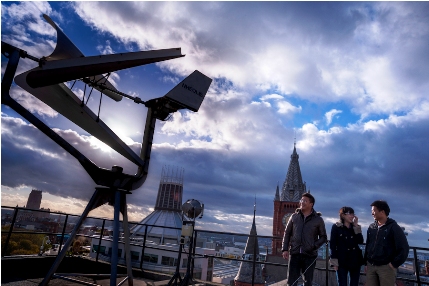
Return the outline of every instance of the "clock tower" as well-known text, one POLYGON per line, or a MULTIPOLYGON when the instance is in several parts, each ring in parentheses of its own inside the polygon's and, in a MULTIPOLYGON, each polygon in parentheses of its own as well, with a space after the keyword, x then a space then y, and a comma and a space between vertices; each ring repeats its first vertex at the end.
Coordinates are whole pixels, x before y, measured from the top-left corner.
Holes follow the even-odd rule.
POLYGON ((286 225, 290 217, 296 210, 299 206, 299 201, 301 198, 302 194, 306 192, 306 183, 303 182, 299 163, 299 156, 296 151, 296 143, 294 143, 294 147, 286 177, 281 190, 281 195, 279 189, 279 185, 277 185, 274 201, 273 230, 272 236, 280 238, 273 238, 272 245, 272 255, 281 256, 282 240, 286 225))

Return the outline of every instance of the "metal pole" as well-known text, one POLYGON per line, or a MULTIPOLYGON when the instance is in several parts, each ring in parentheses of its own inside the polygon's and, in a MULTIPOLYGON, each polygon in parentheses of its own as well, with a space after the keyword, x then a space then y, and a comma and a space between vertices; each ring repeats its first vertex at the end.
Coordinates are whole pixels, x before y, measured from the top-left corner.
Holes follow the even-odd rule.
MULTIPOLYGON (((196 246, 197 235, 197 231, 195 230, 194 233, 193 249, 192 256, 192 262, 191 266, 192 264, 191 273, 191 279, 193 279, 194 266, 194 262, 196 246)), ((195 225, 194 223, 193 228, 194 229, 195 229, 195 225)))
POLYGON ((325 284, 326 286, 330 285, 328 284, 329 278, 329 251, 328 242, 326 242, 325 245, 325 256, 326 254, 325 261, 326 277, 325 284))
MULTIPOLYGON (((9 47, 13 49, 9 54, 9 59, 5 71, 1 84, 1 94, 2 104, 9 102, 11 98, 9 94, 10 88, 13 81, 14 76, 16 72, 20 57, 20 50, 7 44, 2 42, 2 49, 8 49, 9 47)), ((18 210, 16 207, 14 215, 6 240, 1 256, 3 257, 5 255, 6 251, 12 232, 16 218, 18 210)))
POLYGON ((100 249, 101 245, 102 237, 104 233, 105 223, 106 219, 103 219, 102 227, 101 229, 100 236, 98 244, 97 252, 96 257, 96 262, 98 262, 99 258, 100 249))
POLYGON ((43 280, 39 285, 42 286, 46 286, 49 282, 65 256, 67 251, 73 240, 76 235, 77 232, 90 211, 92 210, 95 203, 99 195, 99 191, 97 190, 96 190, 90 200, 84 211, 79 219, 65 244, 63 248, 59 253, 53 264, 43 280))
POLYGON ((57 257, 60 252, 64 239, 64 237, 66 229, 68 218, 69 215, 67 214, 65 218, 64 224, 63 227, 62 234, 61 236, 58 250, 57 255, 57 257))
POLYGON ((118 257, 119 232, 119 217, 121 202, 121 194, 119 190, 116 190, 115 193, 114 212, 113 233, 112 249, 111 260, 111 269, 110 286, 116 286, 117 271, 118 257))
POLYGON ((4 248, 3 246, 2 255, 0 256, 4 257, 5 254, 8 246, 11 235, 13 230, 17 215, 18 211, 18 207, 16 207, 14 211, 14 213, 11 225, 10 226, 7 237, 5 243, 4 248))
POLYGON ((126 195, 122 193, 122 204, 123 208, 122 212, 123 216, 123 225, 124 235, 126 262, 127 267, 128 283, 129 286, 133 286, 133 281, 132 266, 131 261, 130 244, 129 237, 130 237, 129 233, 129 229, 127 211, 126 195))
POLYGON ((141 255, 140 265, 140 269, 144 270, 143 269, 143 263, 144 253, 146 245, 147 231, 148 226, 146 224, 145 226, 145 230, 143 243, 141 255))
POLYGON ((181 285, 177 283, 177 280, 179 280, 179 282, 182 282, 180 274, 180 266, 182 250, 182 247, 183 245, 181 240, 179 243, 179 252, 177 260, 176 271, 172 277, 169 281, 167 285, 169 286, 174 285, 174 286, 181 285))
POLYGON ((417 281, 418 286, 421 286, 420 275, 420 269, 418 261, 416 248, 413 248, 414 264, 415 270, 417 281))
MULTIPOLYGON (((15 48, 9 55, 9 58, 1 84, 2 105, 3 104, 10 98, 10 97, 9 93, 11 85, 13 81, 14 76, 16 72, 20 57, 20 55, 19 50, 15 48)), ((2 48, 3 46, 3 41, 2 43, 2 48)))

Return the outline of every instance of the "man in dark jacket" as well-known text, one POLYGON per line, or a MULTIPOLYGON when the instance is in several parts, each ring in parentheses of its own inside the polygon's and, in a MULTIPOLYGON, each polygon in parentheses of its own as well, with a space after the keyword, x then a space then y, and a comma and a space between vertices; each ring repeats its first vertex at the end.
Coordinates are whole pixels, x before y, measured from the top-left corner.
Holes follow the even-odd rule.
POLYGON ((408 256, 409 250, 409 246, 404 232, 395 221, 389 217, 390 209, 386 201, 377 200, 372 203, 372 215, 376 221, 369 226, 367 233, 367 239, 364 258, 366 275, 366 286, 387 286, 395 285, 396 276, 398 267, 404 263, 408 256))
POLYGON ((300 201, 300 208, 292 215, 287 224, 283 238, 282 251, 282 255, 284 259, 289 259, 288 270, 288 278, 287 286, 297 285, 301 273, 304 274, 305 282, 305 286, 312 285, 313 274, 318 253, 318 249, 327 241, 327 236, 324 222, 320 213, 317 213, 313 208, 315 201, 314 197, 309 193, 304 193, 300 201))

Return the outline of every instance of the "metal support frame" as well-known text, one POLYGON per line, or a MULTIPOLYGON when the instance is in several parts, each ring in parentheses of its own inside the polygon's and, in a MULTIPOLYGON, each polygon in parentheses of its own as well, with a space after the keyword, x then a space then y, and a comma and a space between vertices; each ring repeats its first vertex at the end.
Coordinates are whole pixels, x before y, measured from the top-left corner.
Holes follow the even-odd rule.
POLYGON ((181 243, 179 243, 179 252, 177 260, 176 270, 172 277, 169 281, 167 285, 170 286, 174 286, 181 285, 182 281, 182 278, 180 274, 180 265, 182 252, 183 244, 181 243))
POLYGON ((172 277, 169 281, 167 285, 170 286, 185 286, 190 284, 190 283, 194 284, 193 277, 193 262, 195 255, 196 235, 194 235, 195 219, 190 221, 183 221, 183 226, 188 225, 192 225, 192 232, 189 238, 190 245, 188 251, 188 256, 186 272, 182 280, 180 273, 180 267, 182 251, 183 246, 185 237, 182 235, 181 240, 179 246, 179 251, 176 268, 176 271, 172 277))
MULTIPOLYGON (((118 245, 120 236, 119 227, 119 213, 123 213, 123 218, 124 238, 126 247, 125 248, 125 254, 127 258, 127 277, 129 286, 133 285, 132 271, 130 258, 129 235, 129 231, 125 231, 128 226, 128 219, 126 209, 126 195, 128 192, 121 190, 110 188, 97 188, 90 200, 71 233, 50 269, 43 280, 39 285, 44 286, 48 284, 52 277, 63 278, 66 274, 59 273, 55 273, 66 254, 74 239, 79 229, 91 210, 95 209, 106 203, 113 204, 114 206, 114 224, 113 233, 111 269, 110 280, 110 285, 112 286, 117 285, 116 280, 118 276, 117 272, 118 256, 118 245)), ((87 276, 84 274, 76 274, 76 276, 87 276)))
POLYGON ((98 262, 99 258, 100 248, 102 239, 104 232, 106 219, 103 219, 102 228, 101 227, 100 237, 98 243, 98 247, 96 255, 96 262, 98 262))
MULTIPOLYGON (((128 222, 126 202, 125 195, 131 193, 128 191, 140 187, 144 182, 147 176, 155 124, 160 112, 158 112, 159 106, 155 105, 148 107, 146 122, 140 158, 144 159, 144 164, 138 166, 137 174, 133 175, 124 174, 121 167, 113 166, 111 170, 100 168, 91 161, 39 119, 13 99, 10 97, 10 89, 16 72, 20 57, 28 57, 34 59, 22 50, 2 42, 2 53, 9 58, 1 84, 1 103, 10 107, 44 133, 55 142, 78 160, 78 161, 97 184, 108 188, 97 187, 93 195, 77 223, 56 259, 40 285, 44 286, 48 284, 52 277, 64 278, 65 274, 54 274, 65 256, 67 251, 70 246, 80 227, 90 211, 106 203, 114 204, 115 219, 114 228, 114 236, 113 245, 115 249, 112 254, 110 281, 110 286, 116 286, 117 272, 119 232, 119 213, 122 212, 123 216, 123 222, 127 269, 127 277, 118 284, 118 286, 122 284, 127 280, 129 286, 133 285, 130 250, 128 222)), ((10 232, 7 238, 7 241, 10 237, 10 232)), ((82 281, 80 282, 86 285, 86 282, 82 281)), ((83 273, 78 276, 85 276, 83 273)))
MULTIPOLYGON (((181 284, 179 285, 184 286, 191 284, 189 283, 195 284, 193 280, 193 270, 195 253, 196 237, 195 235, 194 237, 195 230, 194 232, 195 224, 195 219, 191 221, 186 221, 186 224, 188 224, 192 225, 192 234, 190 238, 189 237, 190 243, 190 244, 188 252, 188 257, 186 273, 181 284)), ((180 262, 181 261, 177 262, 180 263, 180 262)))
POLYGON ((143 242, 141 254, 140 265, 140 269, 143 270, 143 264, 144 256, 144 252, 146 247, 146 243, 147 233, 148 226, 146 224, 145 229, 145 230, 143 242))
POLYGON ((61 250, 64 242, 64 238, 67 225, 69 215, 67 214, 65 218, 63 227, 59 245, 58 252, 61 250))

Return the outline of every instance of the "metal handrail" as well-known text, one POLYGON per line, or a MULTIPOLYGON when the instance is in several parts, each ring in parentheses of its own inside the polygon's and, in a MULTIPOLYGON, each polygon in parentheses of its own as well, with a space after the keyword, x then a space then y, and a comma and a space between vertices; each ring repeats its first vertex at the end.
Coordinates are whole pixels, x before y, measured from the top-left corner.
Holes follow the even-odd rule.
MULTIPOLYGON (((253 263, 252 283, 254 281, 255 269, 255 265, 262 265, 260 264, 286 267, 287 264, 276 263, 264 261, 256 261, 256 257, 259 251, 255 246, 252 260, 248 260, 233 258, 221 257, 213 255, 203 255, 195 252, 197 234, 205 233, 238 236, 274 239, 279 239, 279 237, 255 235, 252 235, 240 233, 213 231, 197 229, 194 232, 194 241, 192 249, 191 248, 193 258, 212 258, 242 262, 253 263)), ((28 234, 61 235, 60 242, 61 245, 66 234, 66 228, 69 216, 74 216, 79 217, 78 215, 68 214, 60 212, 50 212, 52 214, 58 214, 65 215, 64 225, 61 233, 57 232, 23 231, 14 231, 14 227, 17 219, 19 210, 38 212, 49 212, 44 210, 35 210, 18 207, 2 206, 2 209, 13 209, 14 212, 10 227, 7 231, 2 231, 2 235, 5 234, 7 235, 2 251, 2 257, 5 256, 8 244, 12 233, 28 234)), ((146 245, 147 231, 149 227, 154 227, 181 230, 180 228, 143 224, 135 222, 130 222, 131 225, 136 225, 145 226, 144 238, 141 243, 130 242, 131 245, 137 246, 141 246, 142 248, 140 261, 133 261, 133 265, 139 263, 140 269, 143 269, 143 257, 146 248, 153 249, 161 249, 165 251, 179 253, 178 250, 171 249, 167 250, 163 248, 159 248, 151 245, 146 245)), ((409 246, 413 250, 414 262, 414 274, 417 279, 412 279, 404 277, 397 277, 397 279, 409 282, 417 283, 417 285, 429 285, 429 282, 423 281, 421 279, 419 271, 415 271, 418 266, 417 250, 429 251, 429 248, 417 247, 409 246)), ((112 239, 103 237, 103 233, 106 221, 114 221, 112 219, 93 217, 87 217, 91 219, 102 220, 102 228, 99 238, 91 235, 77 234, 79 236, 98 239, 98 248, 100 248, 101 242, 103 240, 110 240, 112 239)), ((316 267, 317 270, 326 271, 326 285, 328 285, 329 272, 334 272, 334 270, 329 268, 329 241, 327 241, 325 245, 326 249, 325 258, 326 263, 325 268, 316 267)), ((99 254, 97 251, 96 262, 98 262, 99 254)), ((193 272, 194 266, 192 262, 191 274, 193 272)), ((366 275, 362 271, 360 275, 366 275)), ((120 243, 124 243, 122 240, 120 243)))

